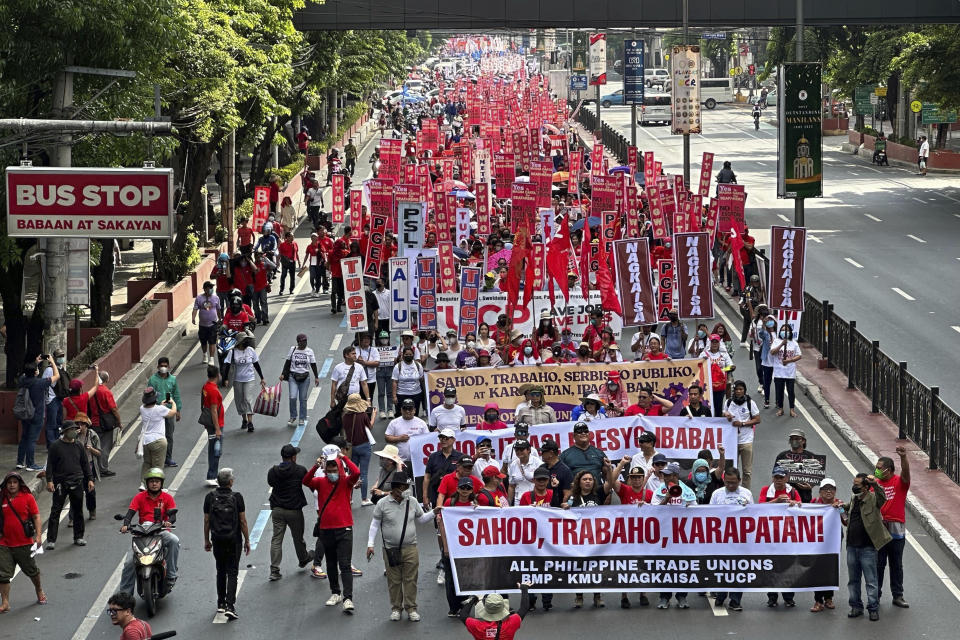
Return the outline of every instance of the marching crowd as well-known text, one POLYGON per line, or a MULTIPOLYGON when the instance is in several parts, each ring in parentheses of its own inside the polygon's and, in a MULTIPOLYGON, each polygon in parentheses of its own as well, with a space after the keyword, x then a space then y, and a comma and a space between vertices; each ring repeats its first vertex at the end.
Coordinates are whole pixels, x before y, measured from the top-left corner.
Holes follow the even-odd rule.
MULTIPOLYGON (((646 508, 749 503, 828 504, 840 509, 846 528, 849 616, 876 619, 886 566, 894 605, 907 608, 903 595, 904 504, 911 478, 906 453, 899 447, 900 474, 891 458, 880 458, 871 474, 857 474, 849 501, 839 500, 837 482, 825 477, 818 485, 792 480, 782 461, 809 458, 803 430, 791 430, 787 450, 777 456, 759 491, 753 491, 755 428, 774 400, 776 414, 794 416, 796 363, 802 356, 791 323, 780 322, 764 302, 749 230, 744 227, 737 244, 719 236, 714 248, 717 282, 739 297, 743 320, 739 336, 729 334, 723 323, 687 326, 672 309, 662 324, 639 327, 625 354, 605 310, 593 307, 580 337, 545 311, 528 333, 514 326, 507 312, 460 338, 456 329, 403 330, 395 343, 390 328, 391 297, 385 268, 364 289, 368 331, 357 334, 331 373, 330 410, 316 427, 327 444, 310 468, 298 463, 300 448, 287 443, 267 475, 272 525, 269 581, 281 580, 283 541, 289 528, 299 566, 330 585, 329 606, 355 612, 353 584, 363 574, 354 564, 354 506, 373 507, 365 557, 382 556, 393 621, 418 621, 418 524, 434 523, 441 556, 437 582, 445 587, 449 617, 462 619, 473 637, 512 637, 527 611, 553 608, 553 594, 530 594, 523 583, 520 610, 513 614, 504 596, 458 597, 441 520, 446 507, 510 508, 520 506, 565 509, 631 503, 646 508), (452 386, 428 415, 424 371, 481 367, 574 366, 589 363, 611 364, 606 379, 575 408, 572 447, 548 439, 533 447, 528 427, 558 421, 542 386, 526 385, 512 428, 515 440, 498 461, 490 437, 477 436, 474 457, 457 450, 457 435, 468 423, 452 386), (645 432, 637 438, 638 454, 612 460, 591 442, 591 424, 609 417, 666 414, 674 403, 647 386, 630 399, 614 365, 625 360, 671 360, 697 357, 709 363, 711 388, 691 387, 681 416, 726 418, 737 430, 736 450, 702 451, 688 468, 658 452, 655 434, 645 432), (412 476, 410 437, 435 432, 438 441, 421 481, 412 476), (743 376, 733 376, 740 345, 754 364, 759 402, 751 398, 743 376), (374 452, 372 432, 378 418, 385 421, 385 446, 374 452), (313 550, 305 542, 307 505, 316 513, 313 550)), ((317 175, 304 171, 304 198, 314 231, 303 253, 292 236, 298 222, 292 206, 271 183, 271 216, 258 230, 243 221, 237 231, 237 253, 220 255, 215 270, 193 307, 207 380, 199 393, 208 440, 206 481, 212 490, 203 505, 204 545, 216 558, 218 613, 235 620, 239 562, 251 546, 243 496, 233 490, 234 470, 220 466, 225 418, 224 388, 230 388, 241 429, 253 433, 256 400, 267 385, 252 328, 270 323, 270 295, 279 273, 279 297, 295 291, 295 278, 308 272, 312 296, 329 295, 331 315, 344 312, 343 259, 368 255, 371 220, 365 204, 347 202, 353 224, 333 233, 317 175)), ((84 509, 96 519, 96 484, 112 475, 108 457, 124 426, 105 371, 98 371, 92 389, 66 377, 64 353, 54 352, 25 365, 23 428, 17 467, 4 478, 0 546, 0 614, 9 610, 10 580, 17 565, 34 583, 39 604, 47 603, 34 555, 43 537, 38 507, 21 471, 41 472, 53 497, 44 550, 56 550, 60 513, 68 503, 74 545, 85 546, 84 509), (35 464, 33 444, 44 427, 49 450, 46 467, 35 464)), ((176 468, 174 438, 184 401, 169 360, 162 356, 141 397, 138 455, 142 460, 140 490, 133 493, 121 530, 161 517, 169 590, 177 581, 180 541, 172 531, 178 507, 165 488, 165 468, 176 468)), ((432 184, 462 177, 443 173, 462 141, 481 133, 463 96, 452 96, 382 113, 381 133, 388 123, 404 136, 404 162, 428 164, 432 184), (445 136, 436 150, 418 149, 416 133, 430 117, 437 119, 445 136)), ((470 232, 458 242, 456 266, 483 265, 483 292, 518 292, 509 257, 488 265, 488 257, 527 241, 516 229, 509 200, 493 200, 486 238, 479 233, 476 198, 468 193, 457 198, 471 213, 470 232)), ((567 289, 596 286, 597 275, 573 268, 601 235, 589 211, 589 180, 585 177, 577 193, 561 189, 551 200, 558 227, 568 228, 569 260, 563 261, 567 289)), ((289 390, 289 426, 306 426, 309 389, 321 384, 316 357, 302 332, 287 352, 280 378, 289 390)), ((128 560, 119 592, 108 605, 112 621, 150 631, 132 616, 135 574, 128 560)), ((637 200, 638 227, 622 230, 624 237, 649 237, 652 259, 670 255, 670 240, 655 239, 643 190, 637 200)), ((558 146, 545 134, 536 156, 553 161, 555 171, 569 171, 573 137, 558 146)), ((328 156, 328 174, 354 175, 357 151, 350 141, 341 168, 338 153, 328 156)), ((476 430, 507 430, 499 406, 491 402, 476 430)), ((655 607, 689 609, 686 593, 658 593, 655 607)), ((713 593, 714 606, 742 610, 742 593, 713 593)), ((506 75, 497 82, 516 83, 515 95, 539 86, 539 79, 506 75)), ((440 229, 432 218, 424 228, 424 248, 437 248, 440 229)), ((834 593, 815 592, 811 612, 834 608, 834 593)), ((767 606, 797 606, 793 593, 767 593, 767 606)), ((382 264, 399 253, 397 236, 387 230, 382 264)), ((649 606, 646 593, 633 600, 624 592, 620 607, 649 606)), ((600 593, 591 595, 594 608, 606 606, 600 593)), ((584 594, 575 594, 573 607, 584 606, 584 594)))

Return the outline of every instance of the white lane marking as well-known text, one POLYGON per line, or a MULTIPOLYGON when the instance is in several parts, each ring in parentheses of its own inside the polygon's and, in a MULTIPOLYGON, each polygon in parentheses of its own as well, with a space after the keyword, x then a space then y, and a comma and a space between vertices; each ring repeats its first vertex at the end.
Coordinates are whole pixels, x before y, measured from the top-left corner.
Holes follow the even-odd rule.
POLYGON ((786 216, 782 214, 778 214, 778 218, 779 218, 788 224, 792 222, 791 219, 786 216))
MULTIPOLYGON (((957 213, 953 214, 954 216, 955 217, 960 218, 960 214, 955 214, 957 213)), ((958 202, 960 202, 959 200, 958 202)))
POLYGON ((319 397, 321 386, 315 386, 311 391, 308 397, 307 406, 311 411, 315 409, 316 403, 319 397))
MULTIPOLYGON (((912 534, 908 530, 906 537, 908 543, 945 587, 954 598, 960 601, 960 590, 950 577, 946 574, 935 560, 929 555, 912 534)), ((836 458, 842 463, 844 467, 853 477, 860 471, 841 452, 834 442, 813 418, 801 401, 797 399, 796 406, 802 416, 826 444, 836 458)), ((729 327, 737 327, 724 312, 718 309, 717 313, 729 327)))
POLYGON ((901 289, 893 286, 892 291, 893 291, 909 301, 915 301, 915 298, 911 296, 905 292, 901 289))
POLYGON ((913 197, 913 200, 922 204, 926 204, 927 203, 923 200, 919 198, 913 197))
POLYGON ((119 586, 122 576, 122 571, 127 555, 126 553, 120 563, 115 569, 107 581, 74 634, 71 640, 85 640, 94 627, 106 608, 108 599, 113 595, 119 586))
POLYGON ((865 216, 876 222, 882 222, 882 220, 870 214, 865 214, 865 216))
POLYGON ((814 235, 811 234, 807 236, 811 239, 819 244, 822 244, 823 242, 820 238, 814 235))
MULTIPOLYGON (((236 593, 239 593, 241 587, 248 572, 248 570, 244 569, 238 572, 237 581, 237 586, 236 593)), ((216 613, 211 623, 218 624, 224 624, 228 622, 228 620, 225 615, 220 613, 216 613)))
POLYGON ((863 265, 862 265, 855 261, 851 258, 847 257, 848 258, 844 258, 844 260, 855 267, 860 269, 864 268, 863 265))
POLYGON ((849 172, 851 175, 858 176, 860 175, 856 172, 852 171, 849 172))
POLYGON ((725 605, 718 606, 715 605, 713 597, 707 596, 708 604, 712 611, 715 616, 721 617, 730 615, 725 605))
POLYGON ((908 237, 920 243, 926 243, 926 241, 916 236, 911 234, 907 234, 907 238, 908 237))
POLYGON ((863 167, 864 169, 877 173, 881 173, 883 172, 878 169, 877 169, 870 167, 863 167))
POLYGON ((343 338, 343 334, 337 334, 333 339, 330 346, 330 351, 335 351, 338 349, 343 338))
MULTIPOLYGON (((125 554, 82 622, 73 636, 71 640, 86 640, 106 606, 106 602, 119 585, 123 566, 126 558, 125 554)), ((187 458, 168 488, 169 493, 176 493, 177 489, 181 486, 207 444, 207 434, 202 431, 187 458)), ((296 295, 300 294, 309 283, 309 279, 302 278, 297 286, 295 294, 288 299, 280 310, 270 328, 259 342, 262 350, 291 306, 296 295)), ((233 402, 233 389, 231 388, 224 400, 224 410, 233 402)), ((238 590, 246 571, 241 571, 238 577, 238 590)), ((199 347, 196 343, 194 350, 199 347)))
POLYGON ((956 325, 954 325, 950 327, 957 332, 960 333, 960 326, 956 325))
POLYGON ((960 200, 959 200, 955 198, 950 195, 941 193, 940 195, 949 199, 955 202, 956 202, 960 203, 960 200))

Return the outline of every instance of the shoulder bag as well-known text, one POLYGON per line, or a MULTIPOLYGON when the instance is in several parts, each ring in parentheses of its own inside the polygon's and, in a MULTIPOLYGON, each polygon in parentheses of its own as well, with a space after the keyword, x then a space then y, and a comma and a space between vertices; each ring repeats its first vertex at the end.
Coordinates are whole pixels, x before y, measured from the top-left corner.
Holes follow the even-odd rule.
POLYGON ((404 519, 400 538, 397 548, 387 548, 384 542, 384 549, 386 556, 387 562, 390 567, 396 567, 402 565, 402 545, 407 527, 410 507, 410 498, 406 497, 405 504, 404 519))

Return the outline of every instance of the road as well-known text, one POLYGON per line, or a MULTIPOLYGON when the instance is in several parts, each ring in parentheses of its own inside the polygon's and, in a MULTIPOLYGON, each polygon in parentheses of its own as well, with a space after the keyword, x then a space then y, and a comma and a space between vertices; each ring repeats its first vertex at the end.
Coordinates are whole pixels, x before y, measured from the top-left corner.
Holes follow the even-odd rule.
MULTIPOLYGON (((960 379, 955 375, 954 364, 960 356, 960 322, 954 289, 960 282, 960 177, 953 175, 920 175, 899 166, 876 168, 838 150, 845 137, 831 137, 824 140, 824 198, 805 200, 806 227, 810 229, 805 289, 819 300, 829 300, 842 318, 857 321, 858 330, 869 339, 879 340, 881 349, 895 360, 907 360, 911 372, 927 385, 940 385, 942 399, 960 411, 960 379)), ((760 247, 768 247, 770 225, 793 224, 794 201, 776 199, 777 128, 764 121, 756 132, 749 109, 722 104, 712 111, 703 109, 703 135, 691 136, 691 179, 696 182, 703 151, 714 152, 714 175, 728 159, 747 193, 747 222, 760 247)), ((638 127, 637 142, 641 150, 654 151, 668 173, 682 173, 682 136, 671 136, 667 126, 638 127)), ((601 109, 603 119, 630 137, 630 106, 601 109)))
MULTIPOLYGON (((282 368, 282 359, 298 332, 306 332, 323 373, 324 383, 310 398, 310 424, 304 434, 286 426, 286 397, 277 419, 257 418, 254 434, 241 432, 233 405, 228 406, 222 466, 232 467, 237 473, 236 489, 244 495, 256 547, 241 565, 242 581, 238 599, 239 621, 229 623, 215 615, 215 576, 213 556, 203 551, 202 500, 209 490, 205 485, 205 439, 198 424, 198 393, 205 373, 194 343, 188 338, 170 353, 182 390, 184 406, 177 434, 175 457, 182 465, 170 471, 167 486, 174 491, 180 510, 177 533, 181 540, 180 580, 151 623, 155 631, 177 629, 181 638, 252 640, 279 635, 292 638, 315 637, 382 637, 389 633, 458 638, 469 637, 458 621, 447 619, 443 588, 437 585, 435 564, 439 555, 431 525, 420 526, 420 623, 388 622, 389 604, 380 559, 368 564, 362 557, 372 510, 355 503, 354 564, 365 572, 355 583, 356 616, 322 605, 330 593, 326 583, 296 569, 292 545, 286 540, 282 580, 269 583, 269 537, 266 475, 268 468, 279 461, 279 447, 293 439, 302 445, 301 463, 316 459, 322 445, 311 426, 325 411, 330 367, 339 361, 340 345, 349 339, 339 316, 331 316, 328 301, 307 296, 305 282, 299 282, 296 296, 271 296, 271 326, 257 330, 261 363, 267 380, 276 380, 282 368)), ((813 615, 807 612, 813 596, 799 593, 797 609, 766 609, 763 594, 746 594, 743 613, 714 611, 706 599, 692 595, 690 611, 619 610, 615 593, 607 597, 608 611, 572 610, 572 596, 558 596, 551 613, 534 612, 527 618, 520 637, 541 638, 587 637, 602 624, 609 634, 624 637, 635 633, 639 623, 649 635, 671 638, 735 636, 760 639, 769 637, 772 624, 782 640, 806 640, 811 637, 862 637, 879 629, 894 637, 913 637, 921 626, 932 637, 949 637, 955 630, 960 572, 924 533, 917 521, 907 518, 912 541, 905 554, 907 610, 893 609, 888 598, 881 608, 883 626, 872 627, 865 617, 851 622, 845 615, 846 587, 836 593, 837 610, 813 615)), ((115 590, 129 538, 117 534, 112 514, 124 512, 137 487, 139 465, 134 456, 134 438, 127 438, 112 462, 118 476, 100 483, 98 520, 88 523, 85 549, 69 545, 70 533, 62 531, 58 549, 39 558, 50 606, 34 606, 31 584, 20 574, 12 584, 13 611, 3 616, 0 638, 84 640, 119 637, 105 614, 106 598, 115 590)), ((840 487, 839 496, 848 500, 856 456, 835 434, 824 432, 823 421, 801 399, 801 419, 776 418, 771 411, 764 411, 755 446, 755 494, 760 488, 776 453, 786 448, 786 432, 795 427, 806 429, 810 451, 828 454, 828 470, 840 487)), ((735 356, 740 369, 754 390, 752 366, 741 349, 735 356)), ((125 417, 136 415, 137 399, 120 408, 125 417)), ((378 420, 374 430, 381 447, 386 422, 378 420)), ((49 513, 49 497, 41 495, 41 513, 49 513)), ((846 582, 845 565, 841 564, 841 584, 846 582)), ((301 228, 297 238, 304 242, 307 232, 301 228)), ((316 516, 307 514, 308 531, 316 516)), ((366 169, 366 154, 357 165, 366 169)))

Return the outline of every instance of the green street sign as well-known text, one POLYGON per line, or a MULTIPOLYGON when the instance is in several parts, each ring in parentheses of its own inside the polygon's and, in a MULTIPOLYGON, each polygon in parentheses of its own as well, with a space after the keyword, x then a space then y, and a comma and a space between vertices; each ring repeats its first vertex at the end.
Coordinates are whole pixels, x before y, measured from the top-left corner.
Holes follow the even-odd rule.
POLYGON ((856 88, 854 96, 854 113, 857 115, 873 115, 875 111, 875 107, 871 102, 870 96, 874 95, 875 87, 872 85, 865 85, 856 88))
POLYGON ((923 102, 921 108, 921 124, 952 123, 957 122, 958 118, 958 114, 957 110, 941 110, 938 105, 931 103, 923 102))

